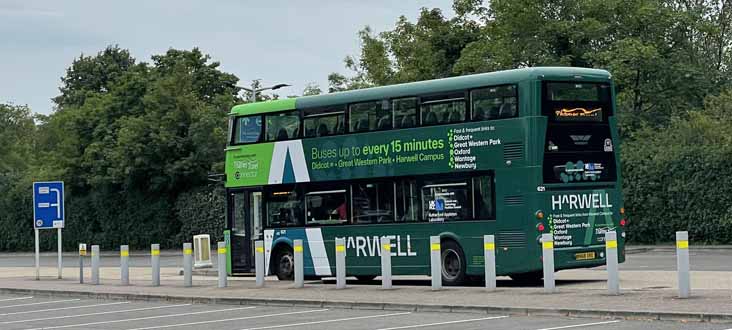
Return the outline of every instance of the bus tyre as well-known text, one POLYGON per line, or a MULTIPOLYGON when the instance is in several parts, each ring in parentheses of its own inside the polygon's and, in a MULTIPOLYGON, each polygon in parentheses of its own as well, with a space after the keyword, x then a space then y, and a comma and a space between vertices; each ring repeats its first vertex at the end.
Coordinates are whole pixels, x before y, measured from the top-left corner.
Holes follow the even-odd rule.
POLYGON ((273 262, 274 270, 275 274, 280 281, 292 281, 294 278, 294 258, 293 253, 291 248, 287 247, 283 247, 278 249, 273 262))
POLYGON ((466 279, 466 260, 462 249, 457 243, 451 240, 446 240, 441 245, 442 283, 447 286, 454 286, 463 284, 466 279))
POLYGON ((523 273, 517 274, 513 274, 509 275, 511 279, 521 285, 537 285, 541 283, 543 278, 543 271, 535 271, 533 272, 523 273))

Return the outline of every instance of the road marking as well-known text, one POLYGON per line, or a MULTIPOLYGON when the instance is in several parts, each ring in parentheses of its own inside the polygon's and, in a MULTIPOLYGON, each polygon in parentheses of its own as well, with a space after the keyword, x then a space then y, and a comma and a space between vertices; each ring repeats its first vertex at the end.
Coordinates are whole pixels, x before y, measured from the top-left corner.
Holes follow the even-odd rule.
POLYGON ((129 330, 142 330, 155 329, 175 327, 179 327, 212 323, 216 323, 232 321, 251 319, 279 316, 310 313, 317 312, 321 312, 328 311, 328 309, 321 309, 319 310, 311 310, 294 312, 276 313, 275 314, 259 315, 243 317, 225 319, 208 321, 203 321, 187 323, 166 325, 162 326, 155 326, 142 328, 128 329, 129 330))
MULTIPOLYGON (((124 310, 119 310, 100 312, 83 314, 69 315, 60 316, 43 318, 0 322, 0 324, 7 324, 29 322, 71 318, 72 318, 101 315, 115 314, 120 313, 140 311, 153 310, 176 307, 190 306, 190 304, 181 304, 177 305, 168 305, 151 307, 139 308, 124 310)), ((42 311, 29 311, 33 313, 42 311)), ((53 310, 60 310, 58 309, 50 309, 53 310)), ((19 312, 22 313, 29 313, 27 312, 19 312)), ((129 303, 128 301, 123 303, 129 303)), ((79 307, 85 307, 84 305, 79 307)))
MULTIPOLYGON (((222 309, 207 311, 192 312, 175 314, 154 316, 136 318, 116 320, 95 322, 80 324, 76 324, 59 326, 55 326, 30 329, 29 330, 56 329, 62 328, 77 327, 82 327, 86 326, 104 324, 124 322, 129 322, 143 320, 155 319, 164 318, 185 316, 205 314, 220 312, 239 310, 257 308, 252 306, 253 307, 232 308, 226 309, 222 309)), ((186 304, 182 305, 172 305, 176 307, 184 306, 188 306, 191 304, 186 304)), ((159 307, 165 307, 164 305, 159 307)))
POLYGON ((599 322, 582 324, 563 326, 556 327, 537 329, 540 330, 551 330, 564 329, 582 327, 609 324, 621 322, 620 320, 614 320, 612 321, 599 322))
POLYGON ((460 323, 474 322, 488 320, 507 318, 509 316, 496 316, 494 317, 490 317, 471 319, 451 321, 423 324, 403 326, 377 329, 380 330, 387 330, 406 329, 422 327, 427 327, 440 325, 444 325, 460 323))
POLYGON ((19 300, 31 299, 34 297, 30 296, 25 296, 27 297, 20 297, 4 299, 0 299, 0 302, 12 301, 19 300))
POLYGON ((29 306, 46 304, 59 303, 70 302, 79 301, 82 299, 67 299, 69 300, 64 300, 50 301, 33 303, 14 305, 4 306, 0 306, 0 309, 8 308, 19 307, 29 306))
POLYGON ((252 328, 242 329, 243 330, 252 330, 269 329, 289 327, 318 324, 346 321, 364 319, 382 317, 396 316, 403 315, 411 314, 411 312, 402 312, 400 313, 382 314, 378 315, 364 316, 338 319, 319 321, 306 322, 287 324, 268 326, 252 328))
POLYGON ((0 316, 16 315, 23 314, 43 312, 52 311, 66 310, 71 309, 75 309, 91 307, 107 306, 112 305, 125 304, 130 303, 126 301, 124 302, 119 302, 100 304, 87 305, 58 308, 38 310, 26 311, 18 312, 4 313, 0 314, 0 316))

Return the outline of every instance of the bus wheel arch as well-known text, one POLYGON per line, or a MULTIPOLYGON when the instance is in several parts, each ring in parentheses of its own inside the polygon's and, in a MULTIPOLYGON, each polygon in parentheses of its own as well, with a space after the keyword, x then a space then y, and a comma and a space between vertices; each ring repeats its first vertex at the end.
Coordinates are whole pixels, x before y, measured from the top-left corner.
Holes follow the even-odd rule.
POLYGON ((289 281, 294 279, 294 257, 293 248, 289 245, 285 243, 278 243, 272 250, 272 257, 270 260, 270 267, 271 273, 277 276, 280 281, 289 281))
POLYGON ((442 281, 445 286, 454 286, 464 284, 467 278, 466 269, 467 271, 467 262, 464 251, 459 243, 453 237, 443 237, 441 240, 441 257, 440 255, 442 274, 442 281))

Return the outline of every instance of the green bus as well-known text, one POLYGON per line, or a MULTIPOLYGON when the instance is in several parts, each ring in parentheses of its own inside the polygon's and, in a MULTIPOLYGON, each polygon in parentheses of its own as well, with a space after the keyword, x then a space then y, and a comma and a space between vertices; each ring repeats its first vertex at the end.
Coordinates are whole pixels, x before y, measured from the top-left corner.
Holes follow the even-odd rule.
POLYGON ((440 236, 443 284, 456 285, 481 278, 484 271, 483 235, 495 235, 496 273, 521 281, 536 281, 542 277, 540 235, 547 232, 554 235, 556 270, 604 265, 604 232, 617 230, 620 261, 624 261, 625 217, 621 192, 613 82, 608 71, 574 67, 537 67, 455 77, 327 94, 237 105, 230 112, 230 140, 226 149, 226 180, 232 273, 252 272, 254 240, 264 240, 267 273, 284 280, 293 278, 293 240, 304 240, 304 274, 312 278, 335 276, 335 238, 346 238, 347 274, 363 281, 380 275, 379 237, 391 237, 393 275, 430 275, 429 236, 440 236))

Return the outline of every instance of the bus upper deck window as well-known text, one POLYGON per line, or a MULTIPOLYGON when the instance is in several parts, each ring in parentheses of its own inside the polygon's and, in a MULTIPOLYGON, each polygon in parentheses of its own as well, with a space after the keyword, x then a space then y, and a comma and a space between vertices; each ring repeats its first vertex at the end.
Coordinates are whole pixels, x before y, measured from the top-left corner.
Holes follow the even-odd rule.
POLYGON ((235 144, 251 143, 258 142, 260 139, 262 128, 262 120, 261 116, 248 116, 244 117, 238 117, 236 121, 236 126, 234 140, 235 144))
POLYGON ((341 134, 345 133, 345 124, 344 120, 345 114, 345 106, 338 106, 336 107, 311 109, 305 110, 303 122, 304 130, 304 137, 318 137, 341 134))
POLYGON ((290 112, 282 113, 271 115, 265 115, 266 120, 265 133, 267 141, 278 141, 296 138, 299 136, 299 127, 300 121, 298 113, 295 110, 290 112))
POLYGON ((392 101, 393 109, 394 124, 394 128, 408 128, 417 126, 417 104, 416 106, 417 100, 414 96, 409 98, 396 99, 392 101))
POLYGON ((429 97, 423 97, 420 107, 421 113, 421 121, 422 125, 446 124, 448 123, 463 122, 466 118, 466 107, 464 93, 452 93, 452 94, 429 97))
POLYGON ((471 91, 472 113, 472 120, 476 121, 509 118, 516 117, 518 114, 516 86, 511 85, 500 86, 478 89, 471 91))
POLYGON ((349 132, 360 132, 390 129, 392 126, 392 114, 389 107, 389 102, 375 101, 373 102, 368 102, 353 104, 349 106, 349 132))

